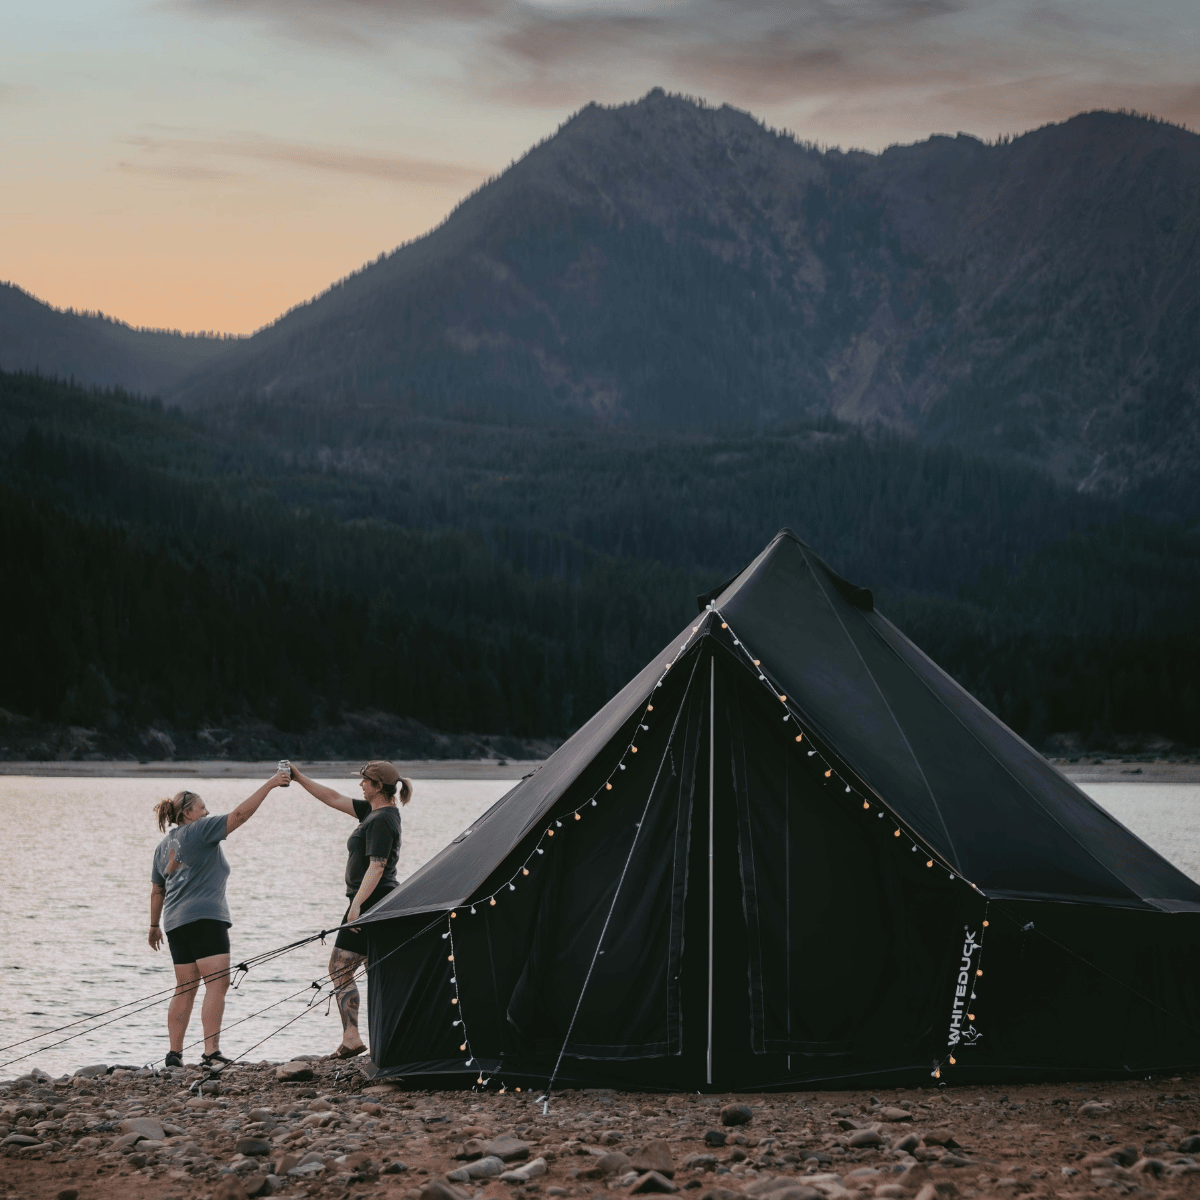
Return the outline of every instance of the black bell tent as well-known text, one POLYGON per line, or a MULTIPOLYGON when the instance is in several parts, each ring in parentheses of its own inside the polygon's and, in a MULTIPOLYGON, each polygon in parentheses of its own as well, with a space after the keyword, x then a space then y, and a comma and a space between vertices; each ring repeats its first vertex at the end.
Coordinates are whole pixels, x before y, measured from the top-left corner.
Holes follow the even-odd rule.
POLYGON ((1200 888, 1107 814, 962 689, 873 608, 871 593, 840 578, 787 529, 733 580, 702 601, 701 615, 560 749, 363 919, 370 936, 369 1039, 375 1071, 427 1086, 586 1086, 735 1091, 809 1086, 1137 1075, 1200 1066, 1200 888))

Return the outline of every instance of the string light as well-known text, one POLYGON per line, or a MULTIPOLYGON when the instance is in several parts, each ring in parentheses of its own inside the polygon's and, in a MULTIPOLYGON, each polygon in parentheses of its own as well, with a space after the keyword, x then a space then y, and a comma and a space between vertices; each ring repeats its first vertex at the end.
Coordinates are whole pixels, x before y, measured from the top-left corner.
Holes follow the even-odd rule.
POLYGON ((832 774, 832 769, 827 769, 824 773, 826 778, 830 778, 832 774))
POLYGON ((795 741, 798 743, 801 742, 803 738, 803 734, 800 733, 796 735, 795 741))
POLYGON ((605 782, 605 790, 612 791, 612 786, 611 782, 605 782))

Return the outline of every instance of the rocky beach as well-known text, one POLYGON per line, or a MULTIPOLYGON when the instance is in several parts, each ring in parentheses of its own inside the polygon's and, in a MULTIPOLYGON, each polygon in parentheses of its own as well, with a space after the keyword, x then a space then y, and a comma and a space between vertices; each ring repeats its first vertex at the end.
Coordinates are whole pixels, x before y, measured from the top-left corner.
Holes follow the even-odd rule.
POLYGON ((195 1067, 154 1072, 97 1064, 56 1080, 39 1071, 0 1083, 0 1144, 3 1200, 230 1200, 269 1195, 346 1200, 478 1200, 685 1192, 701 1200, 842 1200, 847 1197, 954 1198, 1116 1194, 1163 1197, 1200 1195, 1200 1077, 1134 1081, 746 1095, 642 1094, 597 1090, 555 1092, 545 1114, 533 1093, 505 1090, 430 1092, 368 1079, 357 1064, 316 1059, 229 1067, 217 1080, 195 1067))

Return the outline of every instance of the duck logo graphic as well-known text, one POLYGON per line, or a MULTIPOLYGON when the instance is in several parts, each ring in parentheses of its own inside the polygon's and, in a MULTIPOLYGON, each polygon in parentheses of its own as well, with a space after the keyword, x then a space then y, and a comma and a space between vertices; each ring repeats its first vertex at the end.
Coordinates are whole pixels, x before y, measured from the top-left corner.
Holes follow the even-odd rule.
POLYGON ((970 1024, 963 1030, 963 1021, 967 1014, 967 1000, 972 997, 971 989, 979 945, 975 933, 964 927, 964 939, 952 1006, 947 1045, 952 1048, 960 1044, 971 1045, 977 1043, 981 1035, 970 1024))

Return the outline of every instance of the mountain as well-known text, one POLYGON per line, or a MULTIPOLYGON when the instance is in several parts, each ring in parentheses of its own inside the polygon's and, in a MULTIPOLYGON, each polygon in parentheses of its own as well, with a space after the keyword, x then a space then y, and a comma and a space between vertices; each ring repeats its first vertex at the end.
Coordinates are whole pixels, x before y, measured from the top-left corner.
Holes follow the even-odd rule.
POLYGON ((380 420, 414 414, 519 423, 571 420, 694 429, 767 429, 827 414, 1044 467, 1061 480, 1162 511, 1194 510, 1200 445, 1200 137, 1153 119, 1095 111, 993 146, 961 134, 868 155, 804 145, 729 107, 709 108, 657 91, 617 109, 591 105, 465 202, 435 231, 372 264, 195 372, 172 396, 193 409, 231 401, 370 406, 380 420))
POLYGON ((151 396, 175 387, 183 377, 211 363, 236 342, 230 339, 159 330, 140 330, 100 314, 84 314, 52 308, 16 286, 0 282, 0 370, 34 372, 73 380, 88 386, 120 388, 151 396))

